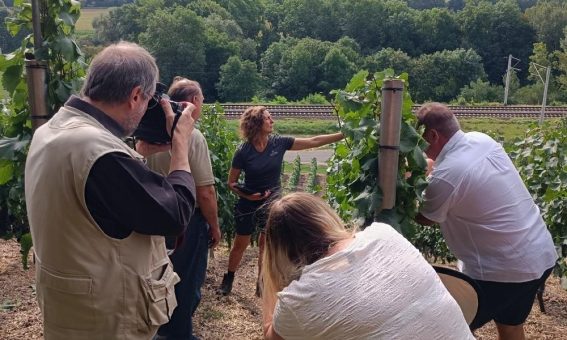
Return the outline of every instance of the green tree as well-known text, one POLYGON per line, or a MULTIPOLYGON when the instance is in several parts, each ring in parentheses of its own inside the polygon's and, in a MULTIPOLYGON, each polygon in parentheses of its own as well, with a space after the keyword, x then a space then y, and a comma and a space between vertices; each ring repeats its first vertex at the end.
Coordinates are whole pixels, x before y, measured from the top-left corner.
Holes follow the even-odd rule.
POLYGON ((481 103, 492 102, 503 103, 503 98, 504 90, 503 86, 492 85, 488 81, 484 81, 480 78, 475 81, 471 81, 469 84, 464 86, 460 91, 459 98, 463 99, 469 103, 481 103))
POLYGON ((302 0, 284 0, 279 8, 281 17, 279 30, 282 34, 299 38, 303 38, 308 37, 325 41, 336 41, 343 35, 337 24, 339 21, 339 12, 336 11, 336 1, 324 0, 312 0, 308 1, 302 0))
MULTIPOLYGON (((524 11, 536 5, 540 0, 517 0, 520 7, 522 11, 524 11)), ((557 0, 560 1, 562 0, 557 0)))
POLYGON ((487 75, 484 72, 480 56, 473 50, 458 49, 453 51, 444 51, 423 55, 412 61, 412 66, 410 70, 410 75, 413 86, 410 90, 417 103, 432 100, 436 101, 447 102, 456 97, 462 87, 479 78, 483 78, 487 75))
POLYGON ((419 11, 416 15, 415 34, 419 37, 418 44, 419 53, 431 53, 444 50, 453 50, 462 46, 462 34, 460 26, 456 19, 456 16, 450 11, 446 9, 434 8, 435 9, 419 11))
POLYGON ((282 38, 282 34, 280 34, 279 27, 282 15, 280 9, 281 5, 279 0, 267 0, 264 14, 265 18, 264 23, 261 28, 257 38, 259 46, 260 51, 265 51, 269 46, 278 41, 282 38))
POLYGON ((323 77, 319 84, 319 89, 327 94, 330 90, 344 87, 356 72, 357 68, 357 65, 347 57, 339 47, 333 46, 327 53, 321 65, 322 75, 323 77))
POLYGON ((120 40, 124 40, 134 42, 139 42, 138 35, 147 29, 147 18, 151 15, 165 6, 164 0, 137 0, 139 1, 114 8, 106 15, 95 19, 92 24, 95 31, 96 38, 101 42, 105 43, 116 42, 120 40))
MULTIPOLYGON (((502 75, 506 70, 507 62, 506 57, 510 54, 524 62, 528 60, 532 46, 535 41, 535 32, 521 11, 516 0, 501 0, 494 3, 488 0, 467 1, 466 7, 457 15, 461 24, 465 46, 472 48, 481 56, 488 79, 492 84, 500 81, 502 75)), ((522 80, 527 76, 527 68, 523 67, 519 75, 522 80)))
POLYGON ((567 92, 567 27, 563 30, 564 34, 564 38, 560 42, 561 47, 560 51, 555 52, 555 56, 557 59, 557 69, 559 70, 559 74, 557 78, 558 85, 562 92, 567 92))
POLYGON ((411 65, 411 58, 404 52, 400 50, 395 50, 392 48, 385 48, 365 58, 365 68, 371 72, 375 72, 379 70, 388 69, 393 69, 396 74, 403 72, 409 72, 411 65))
POLYGON ((233 17, 227 9, 216 2, 212 0, 194 0, 188 2, 187 7, 191 9, 198 15, 205 18, 212 15, 216 15, 226 20, 233 20, 233 17))
MULTIPOLYGON (((509 102, 514 104, 529 105, 541 105, 542 101, 543 91, 544 87, 542 83, 538 82, 539 83, 530 84, 520 87, 514 91, 510 98, 509 102)), ((553 96, 549 97, 548 95, 548 102, 552 100, 553 96)))
POLYGON ((192 10, 182 7, 177 7, 166 10, 158 10, 146 18, 147 28, 139 36, 140 43, 149 50, 156 59, 160 72, 160 77, 165 84, 171 82, 176 75, 184 76, 202 82, 204 74, 205 64, 205 26, 202 18, 198 17, 192 10))
POLYGON ((284 82, 285 85, 278 92, 282 95, 293 100, 299 99, 312 92, 317 91, 321 73, 319 67, 323 61, 323 59, 329 49, 329 45, 317 40, 309 38, 298 40, 298 43, 285 53, 282 59, 281 68, 286 71, 286 78, 284 82))
POLYGON ((238 55, 244 40, 242 33, 237 24, 231 20, 216 20, 220 18, 216 15, 212 15, 204 19, 205 27, 204 34, 205 58, 205 66, 203 72, 200 76, 202 86, 205 97, 209 100, 218 100, 218 94, 215 85, 219 80, 220 74, 220 67, 225 64, 229 57, 234 55, 238 55))
POLYGON ((408 6, 412 8, 421 10, 428 9, 444 7, 446 6, 445 0, 406 0, 408 6))
POLYGON ((387 46, 386 43, 388 41, 387 30, 389 11, 385 2, 380 0, 362 0, 353 2, 341 0, 344 11, 339 23, 344 35, 354 38, 362 48, 364 53, 366 53, 379 50, 387 46))
POLYGON ((538 40, 546 45, 550 51, 554 51, 560 49, 560 41, 563 36, 563 30, 567 25, 567 2, 560 0, 544 0, 538 2, 535 6, 527 9, 525 14, 529 22, 535 29, 537 33, 538 40))
POLYGON ((264 94, 266 97, 271 98, 277 94, 277 89, 284 87, 285 75, 285 71, 280 66, 282 60, 284 55, 288 49, 288 47, 296 43, 296 39, 288 38, 278 42, 276 42, 270 45, 268 49, 262 54, 260 61, 262 75, 267 81, 267 88, 264 94))
POLYGON ((403 50, 410 55, 416 56, 422 53, 421 42, 422 37, 415 34, 418 29, 418 15, 419 11, 409 8, 404 4, 400 2, 388 2, 387 5, 388 12, 386 25, 384 27, 386 35, 385 46, 403 50))
POLYGON ((533 52, 530 58, 529 76, 528 77, 534 84, 522 90, 534 95, 519 94, 518 99, 522 99, 528 103, 541 103, 544 89, 544 84, 546 76, 546 70, 540 66, 551 67, 550 80, 549 78, 547 104, 551 103, 555 101, 560 101, 562 98, 559 88, 559 84, 557 80, 559 73, 555 68, 558 63, 557 53, 548 53, 545 43, 541 42, 533 44, 533 52), (532 99, 534 96, 537 100, 532 99), (531 64, 533 63, 538 65, 531 64))
POLYGON ((256 38, 262 27, 264 19, 264 15, 263 14, 265 9, 263 1, 253 0, 218 0, 218 3, 226 9, 231 14, 233 18, 243 30, 245 37, 250 38, 256 38))
POLYGON ((458 11, 462 10, 465 6, 465 4, 466 0, 447 0, 446 2, 447 8, 453 11, 458 11))
POLYGON ((344 84, 360 64, 360 56, 357 51, 353 49, 357 46, 352 39, 344 38, 335 43, 321 41, 309 38, 300 39, 288 38, 276 43, 272 44, 262 56, 261 60, 262 70, 262 76, 266 79, 272 95, 282 95, 292 100, 298 100, 313 92, 328 93, 335 85, 344 84), (332 49, 335 50, 329 54, 332 49))
POLYGON ((255 95, 261 84, 261 78, 256 65, 254 62, 246 60, 242 61, 238 56, 233 56, 228 59, 227 63, 221 66, 220 75, 220 79, 217 85, 218 92, 221 100, 231 102, 241 102, 248 101, 255 95))
POLYGON ((204 21, 207 27, 226 34, 227 37, 232 40, 238 39, 239 40, 243 38, 243 34, 242 30, 238 24, 232 19, 226 19, 216 14, 212 14, 204 17, 204 21))

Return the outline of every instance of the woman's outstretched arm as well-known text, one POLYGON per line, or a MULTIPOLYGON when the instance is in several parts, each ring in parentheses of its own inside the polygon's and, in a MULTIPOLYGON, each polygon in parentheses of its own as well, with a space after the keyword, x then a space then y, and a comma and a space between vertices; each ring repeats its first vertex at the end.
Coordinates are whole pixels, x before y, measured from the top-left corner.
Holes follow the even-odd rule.
POLYGON ((320 135, 307 138, 295 138, 294 142, 290 150, 302 150, 321 146, 342 140, 344 136, 340 131, 339 133, 320 135))

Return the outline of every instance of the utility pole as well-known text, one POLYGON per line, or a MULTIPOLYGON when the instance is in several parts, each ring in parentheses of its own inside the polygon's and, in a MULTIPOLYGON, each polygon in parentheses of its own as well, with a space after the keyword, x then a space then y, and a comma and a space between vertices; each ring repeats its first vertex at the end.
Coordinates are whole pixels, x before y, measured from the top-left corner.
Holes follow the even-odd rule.
POLYGON ((544 83, 544 89, 542 101, 542 107, 540 113, 539 121, 539 125, 542 126, 545 116, 545 112, 547 97, 548 88, 550 76, 551 68, 550 66, 543 66, 533 62, 531 64, 536 72, 536 74, 540 80, 544 83), (540 74, 539 70, 540 68, 542 69, 546 69, 546 75, 545 82, 543 79, 540 74))
POLYGON ((546 105, 548 89, 551 68, 552 67, 548 66, 546 72, 546 77, 542 102, 542 107, 540 116, 539 125, 542 126, 544 120, 545 114, 546 105))
POLYGON ((515 67, 520 61, 520 59, 516 58, 515 58, 510 54, 509 53, 508 60, 505 85, 504 101, 504 105, 508 105, 508 99, 510 80, 512 70, 520 71, 518 70, 521 70, 515 67), (513 58, 516 62, 512 67, 512 60, 513 58))

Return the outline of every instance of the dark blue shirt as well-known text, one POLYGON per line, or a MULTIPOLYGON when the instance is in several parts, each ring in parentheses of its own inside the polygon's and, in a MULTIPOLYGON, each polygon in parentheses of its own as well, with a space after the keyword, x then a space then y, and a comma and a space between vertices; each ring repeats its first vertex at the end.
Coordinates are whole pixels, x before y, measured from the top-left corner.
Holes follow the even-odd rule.
POLYGON ((252 144, 248 142, 242 143, 236 151, 232 161, 232 168, 239 169, 245 173, 244 181, 245 187, 256 192, 263 192, 267 190, 274 192, 279 192, 281 183, 280 179, 284 154, 288 150, 293 146, 295 138, 276 135, 270 135, 266 147, 262 152, 258 152, 252 144))

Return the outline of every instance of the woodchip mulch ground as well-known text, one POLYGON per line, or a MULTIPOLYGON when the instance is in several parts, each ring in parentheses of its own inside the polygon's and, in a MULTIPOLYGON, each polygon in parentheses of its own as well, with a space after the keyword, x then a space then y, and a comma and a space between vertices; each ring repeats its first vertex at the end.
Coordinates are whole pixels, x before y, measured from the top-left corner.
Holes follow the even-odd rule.
MULTIPOLYGON (((260 300, 254 294, 255 288, 257 248, 248 249, 236 277, 232 294, 226 297, 217 295, 216 290, 226 269, 228 253, 226 246, 215 251, 215 258, 210 260, 207 277, 203 290, 203 299, 194 318, 196 335, 204 339, 262 339, 260 300)), ((41 316, 35 300, 34 285, 34 272, 33 267, 25 272, 22 268, 18 244, 13 240, 0 240, 0 339, 10 340, 31 339, 42 339, 41 316)), ((544 299, 547 314, 541 313, 536 303, 525 326, 528 339, 567 339, 567 292, 561 289, 558 278, 552 277, 548 281, 544 299)), ((477 331, 476 336, 480 340, 497 339, 494 325, 489 324, 477 331)))

